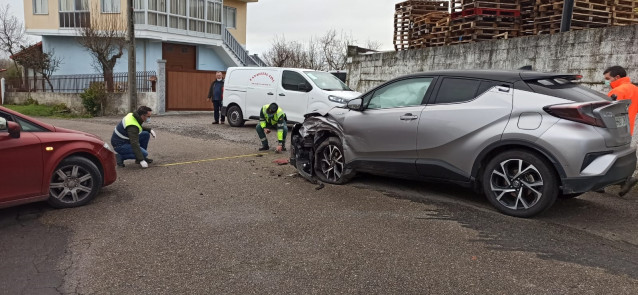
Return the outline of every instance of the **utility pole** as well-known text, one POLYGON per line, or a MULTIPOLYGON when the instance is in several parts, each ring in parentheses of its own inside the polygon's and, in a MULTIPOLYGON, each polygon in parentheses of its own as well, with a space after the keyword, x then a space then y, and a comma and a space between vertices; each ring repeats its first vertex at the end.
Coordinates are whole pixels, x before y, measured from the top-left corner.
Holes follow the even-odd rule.
POLYGON ((136 75, 135 34, 134 27, 134 6, 133 4, 134 0, 127 0, 127 12, 128 10, 127 19, 127 28, 128 50, 128 81, 129 103, 129 108, 131 112, 134 112, 137 106, 137 98, 136 75))
POLYGON ((570 31, 571 27, 571 24, 573 16, 574 0, 565 0, 563 4, 562 18, 561 21, 560 32, 566 32, 570 31))

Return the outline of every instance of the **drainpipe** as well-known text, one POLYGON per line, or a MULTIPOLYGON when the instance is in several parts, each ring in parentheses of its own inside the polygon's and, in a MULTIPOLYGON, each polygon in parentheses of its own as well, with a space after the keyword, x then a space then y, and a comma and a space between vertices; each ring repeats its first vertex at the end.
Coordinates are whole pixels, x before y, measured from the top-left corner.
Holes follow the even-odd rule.
POLYGON ((143 67, 145 73, 147 70, 146 61, 147 63, 147 44, 148 40, 146 39, 144 39, 143 45, 143 49, 144 53, 143 54, 143 67))
POLYGON ((564 3, 560 29, 560 32, 565 32, 570 31, 572 18, 573 14, 574 0, 565 0, 564 3))
POLYGON ((4 105, 5 95, 5 78, 2 78, 0 81, 1 86, 0 89, 1 87, 0 93, 1 91, 1 101, 2 105, 4 105))

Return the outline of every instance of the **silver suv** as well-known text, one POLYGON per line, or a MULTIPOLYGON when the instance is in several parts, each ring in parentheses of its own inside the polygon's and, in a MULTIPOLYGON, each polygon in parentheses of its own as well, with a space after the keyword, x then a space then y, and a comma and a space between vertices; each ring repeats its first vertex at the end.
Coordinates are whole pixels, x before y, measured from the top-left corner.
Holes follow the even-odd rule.
POLYGON ((493 205, 504 214, 520 217, 531 217, 550 207, 558 197, 571 198, 588 191, 623 182, 636 169, 636 152, 631 142, 628 120, 628 101, 609 101, 606 96, 575 83, 582 76, 528 71, 435 71, 404 76, 387 82, 351 101, 344 107, 331 109, 327 114, 309 114, 303 124, 294 125, 291 140, 291 162, 304 177, 334 184, 344 184, 358 172, 418 180, 450 182, 482 191, 493 205))

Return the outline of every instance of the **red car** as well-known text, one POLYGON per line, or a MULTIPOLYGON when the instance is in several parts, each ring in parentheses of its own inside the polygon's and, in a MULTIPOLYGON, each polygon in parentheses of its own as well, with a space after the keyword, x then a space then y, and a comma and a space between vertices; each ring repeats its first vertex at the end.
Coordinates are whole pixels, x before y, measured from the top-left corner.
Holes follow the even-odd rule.
POLYGON ((87 133, 52 126, 3 107, 0 107, 0 208, 33 202, 47 200, 50 205, 57 208, 75 207, 87 204, 97 195, 101 187, 112 184, 116 179, 115 154, 112 148, 98 137, 87 133))

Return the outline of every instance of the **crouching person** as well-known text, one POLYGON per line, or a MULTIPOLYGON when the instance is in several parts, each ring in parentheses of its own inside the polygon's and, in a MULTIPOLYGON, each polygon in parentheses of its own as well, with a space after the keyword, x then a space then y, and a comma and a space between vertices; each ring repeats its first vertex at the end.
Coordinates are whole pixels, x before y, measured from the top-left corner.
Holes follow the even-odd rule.
POLYGON ((117 153, 116 158, 117 165, 121 167, 125 167, 124 160, 135 159, 135 164, 140 164, 142 168, 147 168, 149 164, 154 161, 148 157, 148 144, 151 136, 156 137, 155 132, 150 128, 142 127, 142 124, 150 122, 152 109, 146 106, 140 106, 135 112, 127 114, 118 124, 115 128, 111 139, 111 143, 114 149, 117 153))
POLYGON ((287 119, 285 114, 281 108, 275 103, 271 103, 271 104, 263 106, 260 115, 260 121, 256 128, 257 133, 260 139, 262 146, 258 151, 264 151, 269 150, 269 144, 266 135, 270 133, 273 130, 277 130, 277 135, 278 141, 277 152, 286 151, 285 142, 288 130, 286 121, 287 119))

